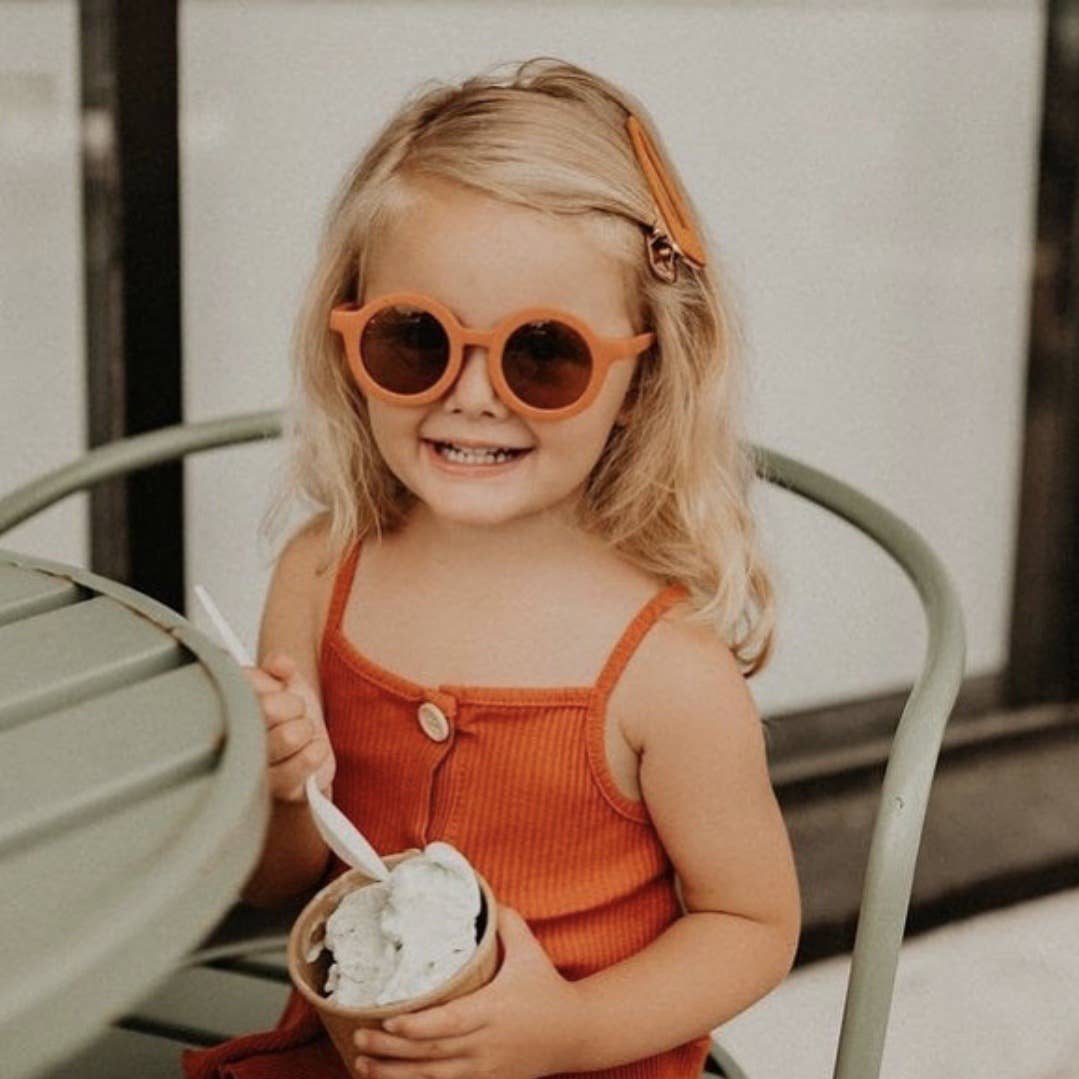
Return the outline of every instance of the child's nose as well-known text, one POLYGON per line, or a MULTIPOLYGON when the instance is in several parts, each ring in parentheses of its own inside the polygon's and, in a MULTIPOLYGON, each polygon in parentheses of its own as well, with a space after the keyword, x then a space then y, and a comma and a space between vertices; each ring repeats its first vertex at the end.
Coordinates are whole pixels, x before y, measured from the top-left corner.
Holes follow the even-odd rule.
POLYGON ((478 346, 467 346, 464 352, 462 368, 456 380, 451 386, 445 397, 445 406, 452 411, 500 416, 505 416, 508 411, 496 392, 489 378, 487 350, 478 346))

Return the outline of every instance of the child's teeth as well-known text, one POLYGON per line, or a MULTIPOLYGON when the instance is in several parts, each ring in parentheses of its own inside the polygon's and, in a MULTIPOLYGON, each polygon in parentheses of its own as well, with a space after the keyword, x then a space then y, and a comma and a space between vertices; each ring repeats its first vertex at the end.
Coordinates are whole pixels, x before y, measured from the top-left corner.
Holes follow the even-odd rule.
POLYGON ((516 455, 511 452, 500 450, 488 450, 464 449, 447 444, 438 444, 437 449, 440 455, 447 459, 461 463, 499 463, 510 460, 516 455))

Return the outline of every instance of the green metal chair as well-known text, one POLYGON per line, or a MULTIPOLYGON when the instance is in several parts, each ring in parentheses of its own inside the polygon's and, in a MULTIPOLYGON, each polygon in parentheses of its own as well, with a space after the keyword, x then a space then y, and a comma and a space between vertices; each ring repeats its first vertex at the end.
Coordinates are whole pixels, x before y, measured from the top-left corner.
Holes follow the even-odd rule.
MULTIPOLYGON (((868 536, 898 563, 916 589, 927 620, 927 645, 921 671, 903 709, 891 746, 869 852, 833 1077, 837 1079, 874 1079, 879 1075, 899 953, 910 898, 915 865, 931 783, 944 732, 962 681, 965 648, 962 615, 955 588, 939 559, 915 531, 885 508, 841 481, 775 451, 754 447, 760 477, 830 511, 868 536)), ((281 413, 266 411, 165 428, 103 446, 0 499, 0 534, 71 493, 113 477, 214 448, 272 438, 281 434, 281 413)), ((287 982, 282 952, 294 909, 271 913, 253 911, 239 904, 187 960, 188 966, 205 965, 251 977, 287 982)), ((208 1044, 243 1031, 199 1029, 137 1014, 120 1019, 117 1025, 174 1039, 176 1043, 208 1044)), ((717 1044, 711 1069, 720 1068, 727 1079, 748 1079, 742 1069, 717 1044)))

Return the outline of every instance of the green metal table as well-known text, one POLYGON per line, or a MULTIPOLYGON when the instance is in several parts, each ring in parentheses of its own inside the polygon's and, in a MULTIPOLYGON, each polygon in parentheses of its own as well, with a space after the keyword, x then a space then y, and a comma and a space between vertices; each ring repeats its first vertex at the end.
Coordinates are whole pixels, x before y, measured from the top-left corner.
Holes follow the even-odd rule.
POLYGON ((256 699, 239 670, 223 650, 174 612, 142 594, 83 570, 0 550, 0 1071, 6 1079, 22 1079, 42 1072, 71 1056, 172 972, 227 912, 258 856, 270 811, 264 776, 264 733, 256 699))

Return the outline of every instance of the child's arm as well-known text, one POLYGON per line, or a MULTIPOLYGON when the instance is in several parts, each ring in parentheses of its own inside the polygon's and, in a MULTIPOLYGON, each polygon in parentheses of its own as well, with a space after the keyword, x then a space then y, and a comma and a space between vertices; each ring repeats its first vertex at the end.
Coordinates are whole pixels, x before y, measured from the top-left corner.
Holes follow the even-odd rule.
POLYGON ((317 660, 317 650, 326 581, 317 574, 317 563, 322 550, 320 520, 307 525, 283 548, 272 577, 261 622, 258 653, 260 667, 246 669, 248 680, 259 696, 267 731, 268 772, 272 810, 260 860, 241 891, 242 899, 258 907, 279 906, 315 888, 325 870, 330 852, 314 826, 302 788, 308 774, 315 771, 320 787, 329 793, 335 764, 322 717, 317 660))
POLYGON ((800 902, 791 849, 768 777, 761 726, 751 695, 729 650, 706 631, 663 623, 637 655, 646 667, 634 681, 634 701, 623 730, 641 754, 639 776, 644 800, 681 881, 687 913, 642 951, 611 967, 573 983, 560 977, 521 921, 511 914, 503 937, 507 960, 490 986, 443 1006, 391 1021, 392 1034, 366 1032, 357 1050, 374 1058, 366 1074, 377 1077, 437 1076, 537 1076, 562 1071, 595 1070, 647 1057, 704 1034, 749 1006, 782 980, 793 962, 800 925, 800 902))
POLYGON ((800 900, 791 847, 768 776, 761 724, 751 695, 730 651, 713 637, 683 627, 665 627, 663 648, 650 653, 649 663, 663 662, 667 670, 648 681, 661 692, 639 716, 640 784, 649 812, 681 881, 687 914, 641 952, 576 984, 586 1013, 584 1053, 574 1066, 592 1069, 646 1056, 710 1031, 746 1008, 780 982, 792 966, 800 929, 800 900))

